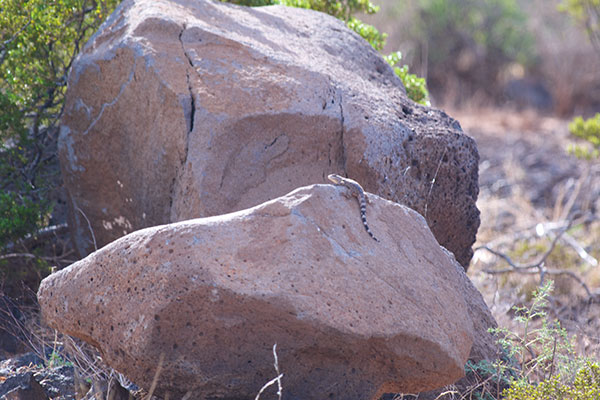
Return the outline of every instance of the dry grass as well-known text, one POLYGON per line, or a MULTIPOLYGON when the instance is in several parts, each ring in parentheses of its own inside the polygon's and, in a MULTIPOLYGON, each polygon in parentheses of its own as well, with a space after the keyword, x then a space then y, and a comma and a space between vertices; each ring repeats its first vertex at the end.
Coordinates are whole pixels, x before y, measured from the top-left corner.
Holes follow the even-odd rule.
POLYGON ((600 167, 567 155, 565 150, 570 140, 567 128, 568 121, 540 116, 529 112, 521 114, 481 110, 476 114, 449 113, 458 118, 466 132, 476 138, 481 155, 479 207, 482 221, 476 246, 487 246, 496 252, 476 251, 469 273, 501 326, 512 327, 512 306, 526 304, 531 298, 531 291, 540 285, 540 279, 547 277, 537 268, 528 269, 527 274, 519 273, 502 255, 508 256, 513 265, 536 264, 543 258, 543 268, 547 271, 560 271, 561 275, 553 276, 556 288, 551 299, 551 315, 559 320, 570 332, 578 335, 578 352, 600 359, 599 318, 600 269, 595 263, 600 257, 600 222, 599 217, 600 167), (513 269, 512 273, 490 274, 485 271, 513 269), (570 227, 566 228, 570 219, 574 219, 570 227))

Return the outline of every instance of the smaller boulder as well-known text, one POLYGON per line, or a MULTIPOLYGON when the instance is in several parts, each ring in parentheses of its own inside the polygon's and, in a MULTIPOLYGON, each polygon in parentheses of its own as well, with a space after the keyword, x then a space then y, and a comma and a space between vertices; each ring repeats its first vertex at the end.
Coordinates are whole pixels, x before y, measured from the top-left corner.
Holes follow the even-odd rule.
POLYGON ((143 229, 123 237, 43 281, 37 294, 43 314, 50 326, 96 345, 107 363, 147 390, 158 373, 156 394, 173 398, 254 398, 262 386, 274 377, 272 346, 276 343, 285 399, 375 399, 386 392, 418 392, 450 384, 462 377, 475 333, 469 310, 461 291, 465 283, 464 270, 439 246, 421 215, 406 207, 371 195, 367 211, 368 225, 381 242, 374 241, 364 229, 356 199, 342 196, 346 189, 329 185, 303 187, 259 206, 229 214, 143 229))

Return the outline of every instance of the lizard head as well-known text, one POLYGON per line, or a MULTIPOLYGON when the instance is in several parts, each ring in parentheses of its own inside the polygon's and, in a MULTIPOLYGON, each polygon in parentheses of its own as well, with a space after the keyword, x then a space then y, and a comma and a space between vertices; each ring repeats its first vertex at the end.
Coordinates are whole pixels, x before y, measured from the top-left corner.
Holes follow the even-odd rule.
POLYGON ((336 174, 330 174, 329 176, 328 174, 328 179, 335 184, 342 184, 344 178, 336 174))

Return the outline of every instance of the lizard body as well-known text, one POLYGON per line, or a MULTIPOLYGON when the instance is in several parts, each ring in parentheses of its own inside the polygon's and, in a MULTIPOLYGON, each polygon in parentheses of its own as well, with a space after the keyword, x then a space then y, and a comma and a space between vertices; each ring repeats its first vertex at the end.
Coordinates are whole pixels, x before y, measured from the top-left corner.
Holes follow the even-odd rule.
POLYGON ((374 235, 371 231, 368 225, 366 215, 366 206, 368 199, 362 186, 357 182, 351 179, 347 178, 334 174, 328 175, 328 179, 336 185, 338 186, 342 186, 348 189, 350 193, 350 195, 356 197, 360 207, 360 212, 362 221, 366 231, 375 241, 380 242, 374 235))

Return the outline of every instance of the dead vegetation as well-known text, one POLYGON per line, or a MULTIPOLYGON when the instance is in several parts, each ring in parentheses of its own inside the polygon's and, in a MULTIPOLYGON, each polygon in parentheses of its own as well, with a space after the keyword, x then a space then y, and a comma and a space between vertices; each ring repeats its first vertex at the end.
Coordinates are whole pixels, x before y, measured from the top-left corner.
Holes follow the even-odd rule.
POLYGON ((481 156, 479 207, 482 213, 482 224, 478 235, 477 250, 468 273, 482 293, 500 325, 511 327, 512 306, 527 304, 534 289, 547 279, 554 279, 556 288, 550 299, 549 313, 560 321, 569 332, 577 335, 580 354, 598 359, 600 355, 599 317, 600 273, 598 266, 600 255, 600 222, 598 212, 600 205, 600 164, 578 159, 566 153, 567 145, 573 140, 568 136, 567 121, 541 116, 528 112, 522 114, 485 111, 477 114, 478 118, 460 114, 456 115, 467 132, 476 138, 481 156))

